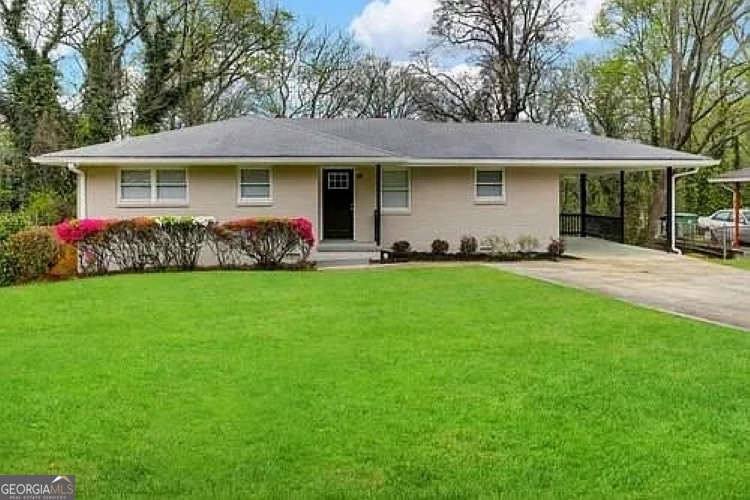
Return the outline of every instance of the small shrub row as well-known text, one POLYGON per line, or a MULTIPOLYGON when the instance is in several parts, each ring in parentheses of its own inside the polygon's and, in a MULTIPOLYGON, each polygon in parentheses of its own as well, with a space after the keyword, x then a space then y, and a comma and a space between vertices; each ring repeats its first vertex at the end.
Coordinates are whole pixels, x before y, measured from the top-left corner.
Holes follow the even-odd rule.
POLYGON ((213 217, 181 217, 145 217, 123 220, 111 220, 91 219, 66 221, 56 226, 55 230, 58 237, 63 243, 74 245, 78 250, 80 267, 84 274, 104 274, 115 268, 120 271, 140 272, 149 269, 162 270, 169 269, 192 270, 197 267, 202 251, 206 246, 214 252, 220 269, 241 267, 245 256, 254 266, 265 269, 278 269, 290 260, 297 264, 307 261, 315 242, 312 225, 307 219, 253 218, 217 224, 213 217))
MULTIPOLYGON (((480 244, 476 237, 468 235, 461 238, 459 254, 464 255, 470 255, 482 251, 493 255, 519 253, 526 254, 536 252, 541 246, 539 239, 530 235, 523 235, 512 241, 505 237, 496 235, 485 237, 480 244)), ((431 245, 431 253, 437 255, 443 255, 448 253, 450 246, 448 241, 440 239, 434 239, 431 245)), ((401 240, 394 243, 391 248, 394 253, 403 254, 411 252, 411 245, 409 241, 401 240)), ((552 239, 548 248, 549 254, 556 253, 559 257, 564 251, 564 243, 559 239, 552 239)))
POLYGON ((0 287, 46 279, 64 279, 81 273, 87 275, 106 274, 114 270, 121 272, 135 272, 172 269, 189 270, 196 269, 203 249, 207 247, 215 254, 219 268, 252 268, 271 269, 288 268, 298 269, 311 267, 308 260, 315 243, 312 223, 305 218, 251 218, 218 224, 212 217, 141 217, 123 220, 86 219, 65 221, 51 228, 31 227, 28 217, 18 215, 1 215, 0 220, 0 287))
POLYGON ((539 239, 530 235, 522 235, 513 241, 503 236, 490 236, 483 238, 480 244, 476 237, 470 236, 465 236, 461 239, 459 253, 449 254, 450 243, 441 239, 435 239, 431 245, 430 253, 412 251, 410 243, 404 240, 392 244, 393 258, 398 261, 416 260, 439 261, 454 261, 521 260, 533 258, 552 258, 556 260, 562 256, 565 250, 564 240, 558 239, 552 239, 547 249, 547 253, 539 253, 538 250, 541 246, 539 239))

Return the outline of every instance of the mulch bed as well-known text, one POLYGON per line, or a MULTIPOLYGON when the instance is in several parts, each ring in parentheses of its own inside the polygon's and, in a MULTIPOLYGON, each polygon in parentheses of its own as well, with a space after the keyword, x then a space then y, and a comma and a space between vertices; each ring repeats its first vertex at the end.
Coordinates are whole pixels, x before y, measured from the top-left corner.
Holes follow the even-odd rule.
POLYGON ((572 258, 565 256, 556 258, 545 252, 499 254, 494 255, 481 253, 469 254, 454 253, 438 254, 427 252, 412 252, 400 253, 389 251, 383 253, 383 259, 372 259, 370 263, 377 264, 386 264, 416 262, 508 262, 535 261, 553 261, 572 258))

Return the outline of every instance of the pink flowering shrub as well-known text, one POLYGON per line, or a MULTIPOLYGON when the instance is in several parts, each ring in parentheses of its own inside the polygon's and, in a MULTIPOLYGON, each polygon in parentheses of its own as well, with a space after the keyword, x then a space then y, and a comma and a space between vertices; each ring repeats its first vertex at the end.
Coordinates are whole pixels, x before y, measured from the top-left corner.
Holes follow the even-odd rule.
POLYGON ((221 234, 223 239, 231 241, 228 247, 238 249, 260 267, 266 269, 277 269, 289 258, 295 256, 298 262, 306 262, 315 243, 312 223, 304 218, 250 218, 227 222, 221 225, 216 233, 221 234))
POLYGON ((291 219, 291 224, 294 230, 303 241, 307 245, 312 249, 315 244, 315 239, 312 222, 307 219, 300 217, 298 218, 291 219))
POLYGON ((57 237, 62 243, 74 245, 86 239, 99 234, 108 227, 109 221, 101 219, 88 219, 74 220, 66 220, 55 226, 54 230, 57 237))
POLYGON ((82 271, 86 274, 104 274, 108 271, 111 257, 108 232, 114 221, 102 219, 87 218, 79 220, 66 220, 54 226, 54 232, 58 240, 63 244, 75 246, 78 252, 78 263, 82 271))
POLYGON ((214 251, 220 267, 227 268, 241 267, 244 256, 260 268, 276 269, 291 261, 305 264, 315 243, 312 223, 304 218, 252 218, 233 221, 218 225, 212 217, 137 217, 130 219, 117 220, 87 219, 65 221, 54 227, 54 234, 61 243, 74 246, 77 251, 79 267, 84 274, 106 274, 113 267, 123 271, 135 271, 173 269, 191 270, 197 266, 202 249, 207 246, 214 251))

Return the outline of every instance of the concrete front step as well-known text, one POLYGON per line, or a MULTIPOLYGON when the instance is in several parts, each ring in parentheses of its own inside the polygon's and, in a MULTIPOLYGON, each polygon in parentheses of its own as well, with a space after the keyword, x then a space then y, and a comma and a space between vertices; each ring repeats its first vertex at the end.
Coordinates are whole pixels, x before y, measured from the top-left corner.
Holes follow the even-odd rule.
POLYGON ((358 267, 364 267, 372 265, 369 259, 340 259, 338 260, 331 260, 317 261, 316 264, 318 269, 326 269, 358 267))
POLYGON ((379 246, 374 242, 335 241, 322 241, 317 247, 317 253, 356 253, 379 252, 379 246))

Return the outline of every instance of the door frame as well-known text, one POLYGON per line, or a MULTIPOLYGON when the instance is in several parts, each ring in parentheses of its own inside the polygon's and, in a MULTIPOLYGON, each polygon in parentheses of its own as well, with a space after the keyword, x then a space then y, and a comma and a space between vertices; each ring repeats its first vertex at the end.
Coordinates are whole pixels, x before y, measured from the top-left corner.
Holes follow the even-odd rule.
POLYGON ((357 171, 355 167, 350 167, 344 166, 340 167, 326 166, 320 166, 318 169, 317 181, 318 187, 318 221, 319 233, 318 242, 324 242, 324 195, 323 182, 325 178, 325 172, 328 170, 347 170, 352 172, 352 195, 353 199, 352 224, 352 241, 357 242, 357 171))

